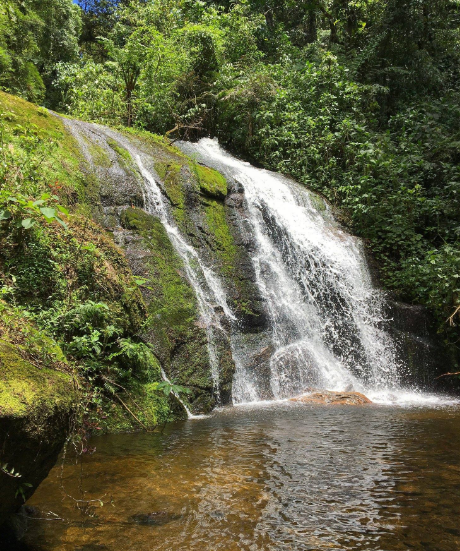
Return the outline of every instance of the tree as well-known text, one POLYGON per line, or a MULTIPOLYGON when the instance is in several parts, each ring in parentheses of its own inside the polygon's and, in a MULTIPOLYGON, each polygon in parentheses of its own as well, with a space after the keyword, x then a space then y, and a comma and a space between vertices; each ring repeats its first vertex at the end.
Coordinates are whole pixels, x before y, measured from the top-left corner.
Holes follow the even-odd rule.
MULTIPOLYGON (((158 32, 149 28, 144 27, 138 29, 131 34, 126 41, 123 46, 117 46, 113 39, 105 38, 101 38, 102 43, 106 46, 109 57, 114 61, 116 70, 121 77, 124 87, 126 110, 126 123, 128 127, 132 126, 134 117, 133 106, 133 97, 143 67, 145 67, 153 55, 158 51, 162 38, 158 32)), ((161 58, 158 54, 158 63, 160 63, 161 58)))

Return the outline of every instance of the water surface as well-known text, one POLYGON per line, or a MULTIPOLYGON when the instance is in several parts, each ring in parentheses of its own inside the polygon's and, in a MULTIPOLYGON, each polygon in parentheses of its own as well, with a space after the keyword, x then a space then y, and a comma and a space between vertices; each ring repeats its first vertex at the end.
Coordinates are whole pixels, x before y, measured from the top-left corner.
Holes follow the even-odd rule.
POLYGON ((160 550, 208 551, 333 550, 397 551, 402 550, 457 551, 460 547, 460 410, 457 406, 438 408, 399 408, 383 406, 355 407, 328 407, 281 403, 276 405, 230 408, 216 412, 212 416, 167 426, 163 433, 113 435, 96 438, 90 443, 98 450, 77 462, 69 456, 62 467, 58 464, 28 503, 39 518, 50 519, 55 515, 63 520, 30 519, 25 541, 33 551, 160 550), (77 500, 103 500, 104 506, 95 501, 87 507, 77 500))

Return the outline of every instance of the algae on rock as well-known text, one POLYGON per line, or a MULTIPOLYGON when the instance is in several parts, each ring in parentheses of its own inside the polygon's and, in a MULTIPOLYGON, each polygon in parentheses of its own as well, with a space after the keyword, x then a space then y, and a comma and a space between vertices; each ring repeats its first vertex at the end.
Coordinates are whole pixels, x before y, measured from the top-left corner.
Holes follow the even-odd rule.
POLYGON ((10 331, 6 331, 3 322, 0 331, 0 461, 3 466, 0 470, 0 525, 29 497, 54 465, 70 430, 70 421, 79 398, 75 377, 69 367, 62 363, 63 355, 57 344, 23 319, 21 328, 28 338, 34 337, 37 350, 30 347, 26 338, 22 343, 18 343, 14 328, 10 331), (55 367, 66 368, 68 372, 60 371, 55 367), (10 475, 13 469, 17 476, 10 475), (41 351, 41 357, 35 357, 41 351), (46 349, 38 351, 38 347, 46 349))
POLYGON ((143 292, 149 316, 145 329, 144 338, 152 344, 155 353, 159 359, 164 370, 174 383, 187 386, 193 390, 192 402, 198 401, 202 409, 208 410, 213 405, 212 394, 213 381, 210 375, 206 333, 199 323, 199 316, 196 297, 185 275, 182 261, 174 249, 160 220, 140 209, 130 208, 122 213, 121 219, 125 232, 117 237, 124 241, 127 257, 136 275, 140 275, 146 279, 143 292))

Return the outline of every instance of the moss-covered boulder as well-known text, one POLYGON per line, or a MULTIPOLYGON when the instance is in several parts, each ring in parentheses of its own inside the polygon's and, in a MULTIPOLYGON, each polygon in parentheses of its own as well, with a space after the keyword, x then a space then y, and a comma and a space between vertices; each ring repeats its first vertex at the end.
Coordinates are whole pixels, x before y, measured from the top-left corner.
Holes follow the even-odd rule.
MULTIPOLYGON (((55 464, 70 429, 70 420, 78 395, 71 374, 58 371, 39 364, 34 365, 22 346, 16 345, 0 337, 0 525, 22 505, 25 499, 29 497, 55 464)), ((57 346, 49 343, 48 355, 61 357, 57 346)))

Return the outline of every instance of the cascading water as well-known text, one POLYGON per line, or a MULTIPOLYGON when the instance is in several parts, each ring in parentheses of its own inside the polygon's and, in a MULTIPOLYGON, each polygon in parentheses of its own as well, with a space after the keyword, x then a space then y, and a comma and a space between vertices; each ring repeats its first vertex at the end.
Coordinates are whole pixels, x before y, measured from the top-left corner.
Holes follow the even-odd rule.
MULTIPOLYGON (((220 403, 219 373, 221 368, 217 341, 224 334, 229 334, 232 353, 236 368, 233 384, 233 400, 235 404, 260 401, 268 398, 283 399, 305 392, 308 388, 362 391, 374 401, 410 403, 420 401, 437 403, 435 399, 400 389, 399 378, 402 368, 396 356, 394 343, 385 330, 384 301, 381 293, 373 287, 360 241, 344 232, 335 221, 326 203, 316 195, 286 177, 264 170, 258 169, 227 154, 215 140, 203 139, 196 144, 182 142, 180 148, 224 174, 231 184, 242 188, 244 196, 244 221, 240 220, 251 244, 249 251, 255 275, 255 282, 263 302, 269 322, 260 345, 248 344, 247 335, 228 305, 224 286, 214 272, 181 234, 171 215, 161 188, 161 180, 154 170, 148 154, 123 135, 104 127, 65 119, 65 123, 77 139, 88 162, 97 171, 90 149, 91 143, 104 148, 110 155, 114 154, 107 142, 114 140, 129 152, 144 183, 144 209, 160 219, 176 251, 182 259, 187 277, 195 292, 200 315, 200 324, 206 331, 210 369, 212 373, 216 402, 220 403), (255 373, 253 359, 262 350, 267 356, 268 372, 255 373)), ((116 172, 118 167, 115 155, 111 170, 116 172)))
POLYGON ((215 305, 219 305, 228 318, 235 319, 228 307, 224 291, 219 281, 212 271, 202 263, 197 253, 185 240, 181 235, 176 226, 171 224, 161 191, 158 185, 159 177, 151 171, 146 169, 139 154, 133 150, 129 143, 123 143, 124 147, 132 154, 146 183, 146 189, 145 205, 149 213, 157 215, 165 228, 174 247, 183 260, 187 276, 195 291, 202 322, 206 332, 210 365, 213 379, 215 396, 218 404, 220 404, 219 375, 219 359, 215 344, 215 329, 223 331, 220 321, 215 311, 215 305))
MULTIPOLYGON (((252 257, 258 285, 265 300, 271 324, 273 352, 270 361, 270 385, 274 397, 280 399, 304 392, 308 388, 324 388, 330 390, 361 390, 374 397, 398 388, 398 364, 392 340, 384 330, 383 299, 381 293, 373 287, 360 242, 340 229, 334 220, 326 204, 319 198, 289 179, 265 170, 258 169, 227 154, 218 144, 217 140, 203 139, 197 144, 182 143, 181 148, 209 166, 217 169, 243 187, 251 232, 256 245, 252 257)), ((235 350, 238 359, 233 394, 234 403, 259 400, 257 383, 244 361, 247 356, 243 350, 235 350)), ((234 338, 234 343, 243 341, 234 338)))
MULTIPOLYGON (((172 220, 166 205, 166 200, 161 191, 159 184, 161 180, 152 167, 146 168, 144 161, 147 163, 146 155, 140 149, 136 148, 130 140, 120 134, 105 127, 64 119, 64 122, 78 141, 87 161, 95 168, 91 153, 87 146, 87 142, 94 142, 110 151, 106 143, 107 139, 112 140, 121 145, 131 155, 144 182, 144 207, 149 213, 158 217, 162 223, 176 251, 182 259, 187 277, 193 288, 196 296, 200 315, 200 324, 206 331, 209 361, 213 382, 216 402, 220 405, 219 364, 219 357, 216 344, 217 332, 225 332, 221 324, 220 318, 215 311, 217 306, 229 320, 233 320, 234 316, 227 304, 225 293, 217 277, 201 260, 196 250, 187 243, 172 220)), ((189 417, 193 417, 190 411, 186 408, 189 417)))

